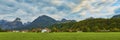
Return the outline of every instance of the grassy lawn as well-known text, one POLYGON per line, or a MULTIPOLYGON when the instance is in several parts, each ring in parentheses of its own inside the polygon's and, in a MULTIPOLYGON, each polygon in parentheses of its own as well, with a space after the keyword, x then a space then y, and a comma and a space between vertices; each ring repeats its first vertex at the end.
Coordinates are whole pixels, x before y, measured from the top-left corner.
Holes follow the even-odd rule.
POLYGON ((83 33, 85 32, 77 33, 11 33, 1 32, 0 35, 0 40, 120 40, 120 32, 113 32, 103 33, 99 33, 87 32, 83 33))

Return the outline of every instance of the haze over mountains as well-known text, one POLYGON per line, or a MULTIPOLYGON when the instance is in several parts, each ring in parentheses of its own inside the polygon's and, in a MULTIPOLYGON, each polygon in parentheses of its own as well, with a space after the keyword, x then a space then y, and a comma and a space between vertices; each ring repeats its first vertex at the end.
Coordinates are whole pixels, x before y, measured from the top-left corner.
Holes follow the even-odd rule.
POLYGON ((62 23, 73 22, 77 22, 75 20, 71 20, 63 19, 60 21, 54 19, 48 16, 44 15, 43 15, 41 16, 40 16, 33 21, 34 22, 29 22, 24 24, 21 22, 21 18, 17 18, 13 21, 1 20, 0 21, 0 25, 2 29, 12 30, 17 29, 22 29, 35 28, 44 28, 51 25, 58 23, 62 23))

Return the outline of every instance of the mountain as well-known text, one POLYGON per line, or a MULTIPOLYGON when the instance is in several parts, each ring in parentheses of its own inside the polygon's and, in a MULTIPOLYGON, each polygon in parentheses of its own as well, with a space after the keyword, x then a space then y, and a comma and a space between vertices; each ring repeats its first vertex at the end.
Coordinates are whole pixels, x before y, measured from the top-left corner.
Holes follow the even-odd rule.
POLYGON ((26 22, 28 23, 24 23, 24 26, 30 25, 32 23, 30 22, 26 22))
POLYGON ((63 20, 56 22, 59 23, 67 23, 72 22, 76 22, 76 20, 72 20, 62 19, 63 20))
POLYGON ((4 29, 8 29, 9 28, 6 24, 9 22, 6 20, 0 20, 0 28, 4 29))
POLYGON ((29 25, 28 26, 28 27, 35 28, 40 27, 38 28, 43 28, 48 26, 51 25, 55 24, 57 21, 54 19, 48 16, 44 15, 42 16, 40 16, 36 19, 29 25))
POLYGON ((58 21, 48 16, 45 15, 41 15, 43 16, 40 16, 28 25, 25 27, 23 27, 28 29, 35 28, 44 28, 50 26, 54 24, 66 23, 71 22, 77 22, 75 20, 71 20, 63 19, 60 21, 58 21))
POLYGON ((11 30, 22 27, 23 25, 20 18, 16 18, 15 20, 11 22, 9 21, 4 20, 0 20, 0 24, 2 27, 1 28, 5 30, 5 29, 10 30, 11 30))
POLYGON ((119 15, 115 15, 111 18, 120 18, 120 14, 119 15))
POLYGON ((11 21, 12 25, 13 25, 17 27, 19 27, 23 26, 23 25, 20 18, 16 18, 12 23, 11 21))
POLYGON ((13 29, 19 28, 24 26, 23 23, 22 23, 20 18, 16 18, 13 22, 10 22, 11 27, 15 28, 13 29))
POLYGON ((62 19, 61 22, 64 23, 72 22, 76 22, 76 20, 72 20, 62 19))

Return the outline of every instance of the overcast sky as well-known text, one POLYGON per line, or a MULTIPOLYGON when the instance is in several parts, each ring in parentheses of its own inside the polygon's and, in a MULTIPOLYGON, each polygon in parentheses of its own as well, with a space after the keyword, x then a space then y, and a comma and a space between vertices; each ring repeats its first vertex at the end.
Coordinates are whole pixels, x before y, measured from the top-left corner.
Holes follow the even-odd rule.
POLYGON ((37 18, 39 16, 43 15, 47 15, 57 20, 61 20, 63 18, 69 19, 73 19, 78 20, 76 21, 82 20, 86 18, 92 17, 99 18, 110 18, 112 16, 120 13, 120 0, 0 0, 0 20, 3 19, 12 21, 13 20, 17 17, 21 18, 23 22, 25 22, 30 21, 30 22, 37 18))

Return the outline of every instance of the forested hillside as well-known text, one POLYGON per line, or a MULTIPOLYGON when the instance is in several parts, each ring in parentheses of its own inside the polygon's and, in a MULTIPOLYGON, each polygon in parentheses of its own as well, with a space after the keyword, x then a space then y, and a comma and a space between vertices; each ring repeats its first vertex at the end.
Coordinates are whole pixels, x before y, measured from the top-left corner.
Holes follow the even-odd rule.
POLYGON ((112 32, 116 32, 120 31, 120 18, 113 18, 109 19, 97 18, 90 18, 85 20, 77 22, 66 23, 60 24, 56 24, 51 26, 50 29, 52 29, 52 31, 59 32, 74 32, 78 31, 89 32, 107 32, 111 31, 112 32))

